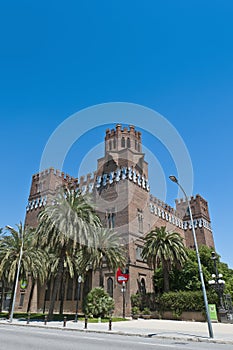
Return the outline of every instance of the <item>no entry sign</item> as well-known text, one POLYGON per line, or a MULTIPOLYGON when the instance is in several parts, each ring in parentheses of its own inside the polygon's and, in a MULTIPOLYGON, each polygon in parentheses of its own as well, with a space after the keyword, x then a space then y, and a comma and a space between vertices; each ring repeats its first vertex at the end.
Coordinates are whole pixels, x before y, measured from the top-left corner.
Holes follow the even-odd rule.
POLYGON ((123 272, 119 267, 116 274, 117 280, 117 281, 120 285, 121 284, 124 282, 126 283, 129 279, 129 274, 128 269, 123 270, 123 272))

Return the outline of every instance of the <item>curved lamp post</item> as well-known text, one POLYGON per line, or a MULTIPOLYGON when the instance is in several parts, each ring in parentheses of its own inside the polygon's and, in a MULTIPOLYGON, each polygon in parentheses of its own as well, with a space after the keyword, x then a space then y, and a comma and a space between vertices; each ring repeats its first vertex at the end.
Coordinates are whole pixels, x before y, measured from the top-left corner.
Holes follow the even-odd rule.
POLYGON ((213 332, 208 305, 208 301, 206 291, 203 275, 199 252, 198 247, 196 236, 193 219, 192 213, 189 200, 186 193, 183 188, 179 183, 176 177, 174 176, 169 176, 170 180, 175 183, 176 183, 183 193, 185 197, 185 199, 188 204, 189 212, 191 221, 193 238, 195 247, 198 265, 198 267, 201 283, 204 301, 206 314, 209 332, 209 337, 212 338, 214 337, 213 332))

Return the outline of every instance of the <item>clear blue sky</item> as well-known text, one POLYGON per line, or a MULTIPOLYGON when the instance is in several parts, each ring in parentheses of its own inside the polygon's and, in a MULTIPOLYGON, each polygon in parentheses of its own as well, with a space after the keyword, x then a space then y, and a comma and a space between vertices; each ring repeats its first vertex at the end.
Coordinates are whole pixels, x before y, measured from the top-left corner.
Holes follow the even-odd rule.
MULTIPOLYGON (((233 241, 231 212, 233 193, 232 186, 233 64, 233 2, 229 0, 219 1, 181 0, 115 1, 111 0, 93 1, 12 1, 1 2, 0 9, 0 104, 1 126, 1 170, 0 175, 1 197, 0 228, 7 224, 13 225, 24 219, 32 174, 38 171, 41 154, 47 140, 56 127, 70 115, 86 107, 105 102, 122 101, 140 104, 156 110, 168 119, 181 134, 190 152, 194 169, 194 192, 203 195, 209 202, 216 247, 223 260, 233 268, 233 241)), ((90 143, 82 139, 79 145, 73 147, 65 165, 70 173, 74 162, 78 164, 80 148, 86 152, 90 149, 90 143)), ((166 176, 170 175, 169 159, 160 145, 155 143, 156 147, 153 151, 161 163, 166 176)), ((98 128, 95 134, 96 142, 102 142, 104 129, 98 128)), ((175 194, 174 185, 170 184, 168 199, 172 205, 175 194)), ((151 145, 149 136, 145 134, 144 140, 145 146, 151 145)), ((154 188, 156 193, 156 179, 154 175, 154 188)))

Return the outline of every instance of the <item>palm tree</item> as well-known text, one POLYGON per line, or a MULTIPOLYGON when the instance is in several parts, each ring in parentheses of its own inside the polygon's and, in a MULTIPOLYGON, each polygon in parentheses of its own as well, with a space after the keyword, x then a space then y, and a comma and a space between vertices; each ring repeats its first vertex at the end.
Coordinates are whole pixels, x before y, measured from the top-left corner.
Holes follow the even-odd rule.
POLYGON ((75 266, 74 259, 79 248, 84 245, 88 244, 89 239, 93 240, 93 236, 95 235, 96 228, 100 226, 100 220, 94 211, 89 198, 81 195, 80 191, 76 191, 72 189, 65 189, 65 191, 60 192, 51 204, 47 205, 39 215, 39 219, 38 232, 41 237, 42 246, 48 246, 52 252, 56 255, 57 259, 56 263, 57 267, 54 270, 54 282, 48 317, 52 319, 56 299, 60 286, 62 286, 62 279, 64 283, 66 272, 73 278, 75 266))
POLYGON ((125 265, 126 261, 125 251, 123 247, 120 243, 120 239, 118 233, 112 230, 105 228, 100 228, 96 230, 96 234, 94 237, 94 241, 89 241, 89 245, 79 252, 80 266, 83 264, 86 266, 90 265, 94 271, 99 270, 99 286, 104 288, 103 268, 105 264, 109 270, 115 271, 118 267, 122 267, 125 265))
POLYGON ((145 239, 144 237, 145 243, 142 252, 142 256, 147 262, 150 267, 157 268, 160 264, 162 265, 164 284, 164 292, 169 292, 169 273, 171 270, 172 266, 181 267, 186 260, 186 254, 184 245, 182 237, 178 233, 174 232, 167 232, 164 226, 160 228, 157 227, 146 235, 145 239))
MULTIPOLYGON (((34 274, 36 271, 43 270, 43 266, 45 255, 44 251, 35 245, 35 233, 33 229, 23 226, 21 222, 18 226, 17 224, 18 231, 7 225, 7 231, 1 235, 0 254, 1 261, 0 264, 0 277, 1 279, 4 275, 8 282, 13 282, 13 290, 17 282, 17 270, 19 262, 20 252, 22 248, 22 257, 20 267, 20 278, 27 279, 30 274, 34 274)), ((12 305, 13 297, 13 292, 10 303, 9 311, 10 313, 12 305)))

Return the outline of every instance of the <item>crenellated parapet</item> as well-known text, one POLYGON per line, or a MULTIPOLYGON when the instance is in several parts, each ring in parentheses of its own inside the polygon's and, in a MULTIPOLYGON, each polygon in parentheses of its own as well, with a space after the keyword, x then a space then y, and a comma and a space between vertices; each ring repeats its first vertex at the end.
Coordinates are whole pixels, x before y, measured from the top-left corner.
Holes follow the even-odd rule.
POLYGON ((80 190, 82 194, 88 193, 92 193, 96 177, 95 173, 92 174, 90 173, 85 176, 81 176, 80 179, 73 177, 68 174, 53 168, 50 168, 43 171, 32 176, 32 182, 30 194, 26 208, 27 212, 34 210, 38 210, 44 206, 51 201, 61 188, 72 188, 76 190, 80 190))
POLYGON ((121 124, 117 124, 115 129, 108 129, 106 130, 105 141, 105 151, 108 152, 120 151, 124 149, 132 149, 130 150, 137 153, 142 151, 141 142, 141 132, 137 131, 133 125, 131 125, 128 127, 122 127, 122 125, 121 124))
POLYGON ((140 143, 141 141, 141 132, 135 130, 135 126, 131 125, 128 127, 123 127, 123 129, 121 124, 117 124, 115 129, 106 129, 106 133, 105 140, 109 140, 111 138, 116 137, 120 137, 124 136, 125 137, 129 137, 131 136, 138 140, 140 143))

